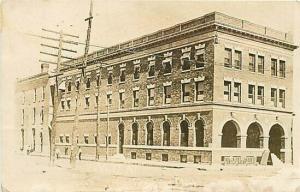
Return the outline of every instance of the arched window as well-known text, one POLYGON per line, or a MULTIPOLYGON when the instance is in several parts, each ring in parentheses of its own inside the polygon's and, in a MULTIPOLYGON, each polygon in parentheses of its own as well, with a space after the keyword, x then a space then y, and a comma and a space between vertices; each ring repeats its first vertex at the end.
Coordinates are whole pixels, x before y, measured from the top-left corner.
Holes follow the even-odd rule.
POLYGON ((187 148, 188 144, 188 135, 189 133, 188 128, 189 126, 187 121, 185 120, 181 122, 180 125, 181 133, 181 137, 180 137, 181 139, 180 146, 186 146, 187 148))
POLYGON ((238 128, 236 124, 232 121, 229 121, 223 126, 222 135, 221 147, 238 148, 236 147, 240 146, 240 138, 238 136, 238 128))
POLYGON ((138 123, 134 122, 132 125, 132 145, 137 145, 138 143, 138 123))
POLYGON ((170 123, 168 121, 164 121, 166 122, 163 122, 163 146, 170 146, 170 123))
POLYGON ((269 133, 269 147, 270 153, 272 153, 276 155, 276 156, 282 160, 284 160, 284 158, 285 157, 281 156, 280 150, 285 148, 284 130, 283 129, 279 124, 276 124, 272 126, 269 133))
POLYGON ((261 126, 257 123, 252 123, 248 128, 247 132, 246 147, 249 148, 261 148, 262 146, 262 141, 263 143, 262 136, 262 130, 261 126))
POLYGON ((152 122, 148 122, 146 125, 147 133, 147 145, 153 145, 153 123, 152 122))
POLYGON ((204 145, 204 124, 203 120, 198 120, 195 122, 195 126, 196 142, 196 147, 203 147, 204 145))

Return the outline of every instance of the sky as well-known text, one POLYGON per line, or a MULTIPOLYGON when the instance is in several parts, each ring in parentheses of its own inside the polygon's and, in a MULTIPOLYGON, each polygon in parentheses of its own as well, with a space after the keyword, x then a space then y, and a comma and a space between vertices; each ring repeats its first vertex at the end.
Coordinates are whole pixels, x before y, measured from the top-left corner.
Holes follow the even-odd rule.
MULTIPOLYGON (((267 2, 241 1, 243 2, 231 1, 226 2, 218 1, 120 1, 112 0, 108 1, 94 0, 94 17, 92 25, 91 44, 103 47, 109 46, 129 40, 194 18, 199 17, 210 12, 217 11, 258 24, 294 34, 294 43, 300 46, 300 29, 299 25, 300 11, 300 4, 296 2, 267 2)), ((40 44, 49 42, 34 35, 53 36, 53 34, 47 33, 40 29, 44 28, 58 31, 63 29, 64 32, 81 36, 78 41, 84 42, 86 37, 87 23, 83 20, 88 17, 89 7, 89 1, 85 0, 2 0, 1 5, 1 25, 0 48, 1 63, 0 67, 1 89, 1 127, 14 127, 14 118, 12 118, 14 113, 14 84, 17 78, 35 74, 40 72, 40 66, 39 59, 50 60, 54 59, 39 53, 45 50, 40 44)), ((299 135, 298 140, 300 140, 300 130, 297 130, 300 124, 300 99, 300 90, 297 86, 299 81, 300 71, 299 60, 300 62, 300 49, 295 51, 294 66, 294 109, 296 113, 295 128, 298 132, 295 137, 299 135)), ((76 57, 83 54, 84 50, 84 46, 80 45, 78 46, 67 46, 66 48, 77 50, 77 54, 68 54, 68 56, 76 57)), ((99 47, 90 47, 91 51, 99 50, 99 47)))

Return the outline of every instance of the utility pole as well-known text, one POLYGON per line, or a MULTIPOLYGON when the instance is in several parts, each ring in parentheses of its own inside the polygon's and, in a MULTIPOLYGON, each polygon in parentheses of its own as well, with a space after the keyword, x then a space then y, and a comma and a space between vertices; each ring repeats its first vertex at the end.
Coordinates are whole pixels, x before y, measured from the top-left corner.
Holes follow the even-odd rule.
POLYGON ((62 55, 62 51, 73 52, 71 53, 76 53, 76 51, 74 50, 63 48, 63 43, 77 45, 78 43, 74 41, 66 41, 63 39, 65 35, 71 37, 80 38, 77 36, 64 33, 61 29, 59 32, 51 30, 45 29, 41 29, 44 31, 56 34, 60 35, 59 36, 59 38, 53 38, 42 36, 40 36, 41 38, 54 41, 58 41, 58 45, 57 47, 52 45, 44 44, 42 42, 41 46, 57 50, 57 54, 41 51, 39 52, 42 54, 50 56, 55 57, 57 58, 57 62, 47 61, 43 60, 39 60, 39 62, 45 63, 53 65, 56 65, 55 73, 48 78, 54 78, 55 83, 51 85, 50 86, 51 102, 53 111, 52 112, 52 119, 51 123, 49 127, 49 135, 50 155, 49 153, 50 162, 53 166, 55 158, 55 142, 56 130, 57 122, 56 124, 57 114, 58 108, 61 96, 59 92, 59 86, 58 77, 62 75, 61 70, 62 62, 62 58, 71 59, 73 59, 72 58, 65 56, 62 55))
POLYGON ((79 88, 77 91, 76 97, 75 100, 76 101, 75 114, 74 123, 75 123, 72 130, 72 147, 70 159, 71 166, 73 169, 76 165, 77 144, 76 139, 77 134, 78 130, 79 122, 79 112, 78 110, 79 106, 78 100, 80 97, 80 92, 81 82, 84 82, 85 74, 85 69, 87 65, 88 54, 89 48, 90 38, 92 19, 93 19, 92 12, 93 5, 91 0, 90 5, 89 17, 84 20, 87 21, 88 21, 88 25, 86 41, 85 47, 84 58, 83 64, 78 66, 78 69, 81 69, 81 75, 79 79, 79 88))

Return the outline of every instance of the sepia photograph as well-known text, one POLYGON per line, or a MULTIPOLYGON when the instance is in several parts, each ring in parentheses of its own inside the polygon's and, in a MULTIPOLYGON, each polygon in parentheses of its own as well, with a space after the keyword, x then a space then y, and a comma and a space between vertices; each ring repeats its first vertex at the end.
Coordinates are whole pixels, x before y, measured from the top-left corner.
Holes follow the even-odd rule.
POLYGON ((0 115, 0 183, 2 192, 201 192, 300 192, 300 111, 300 3, 296 1, 241 1, 159 0, 153 1, 111 0, 0 0, 0 115))

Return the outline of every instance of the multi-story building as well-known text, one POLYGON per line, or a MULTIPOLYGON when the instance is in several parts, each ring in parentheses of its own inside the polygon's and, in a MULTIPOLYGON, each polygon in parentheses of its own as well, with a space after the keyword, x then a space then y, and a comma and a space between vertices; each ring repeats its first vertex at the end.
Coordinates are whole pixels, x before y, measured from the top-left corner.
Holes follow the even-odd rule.
MULTIPOLYGON (((63 75, 59 77, 59 83, 65 85, 66 89, 59 94, 59 107, 56 122, 56 146, 62 154, 69 155, 72 141, 80 147, 83 157, 123 154, 125 158, 167 161, 213 163, 241 163, 254 164, 259 162, 265 152, 269 150, 285 163, 292 163, 292 92, 293 68, 292 53, 297 47, 293 44, 291 35, 216 12, 198 18, 93 53, 89 55, 85 76, 81 77, 81 71, 70 67, 62 69, 63 75), (73 122, 78 118, 78 126, 73 122), (76 133, 74 127, 77 126, 76 133)), ((84 61, 82 57, 64 64, 76 66, 84 61)))
POLYGON ((22 79, 18 79, 16 86, 16 103, 17 111, 16 115, 17 123, 17 127, 19 134, 19 145, 21 151, 25 151, 29 150, 32 152, 47 154, 49 154, 49 136, 48 125, 49 103, 49 88, 48 81, 49 77, 48 72, 49 66, 46 64, 41 64, 41 73, 28 77, 22 79))

